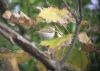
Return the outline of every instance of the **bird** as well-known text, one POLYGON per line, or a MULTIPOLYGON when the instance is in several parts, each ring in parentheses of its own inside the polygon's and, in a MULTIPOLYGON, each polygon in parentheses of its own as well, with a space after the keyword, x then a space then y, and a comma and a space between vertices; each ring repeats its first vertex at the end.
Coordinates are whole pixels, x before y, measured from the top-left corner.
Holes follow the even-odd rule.
POLYGON ((47 27, 45 28, 44 28, 38 31, 39 34, 41 39, 43 40, 48 39, 52 39, 55 35, 55 28, 53 27, 47 27))

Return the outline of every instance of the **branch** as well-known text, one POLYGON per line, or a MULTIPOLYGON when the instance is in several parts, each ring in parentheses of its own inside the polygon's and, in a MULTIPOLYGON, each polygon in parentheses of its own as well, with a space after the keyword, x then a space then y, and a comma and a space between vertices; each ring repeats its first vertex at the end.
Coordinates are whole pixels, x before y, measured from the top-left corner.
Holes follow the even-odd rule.
POLYGON ((77 20, 75 17, 76 21, 76 28, 75 33, 73 38, 71 47, 69 49, 67 53, 66 51, 66 56, 61 60, 61 64, 64 65, 65 65, 65 61, 67 61, 75 47, 75 45, 77 41, 77 36, 80 30, 80 26, 82 19, 82 0, 78 0, 78 4, 79 12, 80 17, 78 21, 77 20))
MULTIPOLYGON (((21 47, 24 51, 33 56, 40 61, 45 65, 47 69, 52 70, 54 71, 55 69, 55 68, 48 60, 43 54, 36 49, 37 47, 34 46, 36 45, 33 45, 27 40, 22 36, 8 27, 5 25, 3 24, 5 23, 0 23, 0 34, 2 35, 11 42, 14 43, 15 43, 21 47)), ((14 23, 21 23, 23 26, 23 24, 26 25, 26 22, 28 26, 30 23, 31 27, 33 24, 31 24, 35 22, 31 21, 32 20, 23 13, 19 14, 10 13, 12 12, 8 11, 8 7, 9 9, 8 5, 5 0, 0 0, 0 10, 3 10, 2 14, 4 14, 1 16, 7 20, 9 20, 14 23)))
MULTIPOLYGON (((43 54, 36 49, 37 47, 34 46, 36 45, 33 45, 27 40, 22 36, 8 27, 5 25, 3 24, 5 23, 0 23, 0 34, 2 35, 11 42, 14 42, 15 43, 23 49, 24 51, 33 56, 40 61, 46 66, 46 68, 54 71, 55 69, 55 68, 48 60, 43 54)), ((5 45, 6 45, 6 44, 5 43, 5 45)))
POLYGON ((77 16, 76 16, 74 12, 73 14, 73 12, 65 1, 66 0, 62 0, 64 3, 67 9, 75 19, 77 23, 78 21, 77 16))

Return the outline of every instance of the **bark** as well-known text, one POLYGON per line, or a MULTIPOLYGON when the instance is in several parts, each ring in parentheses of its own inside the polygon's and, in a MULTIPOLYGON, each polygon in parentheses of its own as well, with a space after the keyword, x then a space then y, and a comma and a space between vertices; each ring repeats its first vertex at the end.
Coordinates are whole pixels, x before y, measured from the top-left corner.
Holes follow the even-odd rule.
POLYGON ((42 53, 36 49, 38 47, 34 47, 36 46, 32 44, 22 36, 8 27, 5 25, 3 24, 5 23, 0 23, 0 34, 2 35, 11 42, 16 44, 21 47, 24 51, 33 56, 40 61, 45 65, 47 69, 49 69, 53 71, 55 70, 55 68, 48 60, 43 54, 44 53, 42 53))

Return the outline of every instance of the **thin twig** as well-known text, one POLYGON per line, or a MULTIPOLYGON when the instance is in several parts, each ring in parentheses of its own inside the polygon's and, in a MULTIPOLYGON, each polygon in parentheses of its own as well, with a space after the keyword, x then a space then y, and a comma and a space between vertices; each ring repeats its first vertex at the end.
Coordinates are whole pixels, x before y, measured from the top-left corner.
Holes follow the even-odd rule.
POLYGON ((82 19, 82 0, 78 0, 78 4, 80 19, 79 17, 79 21, 76 22, 76 28, 75 33, 73 38, 71 47, 69 49, 67 53, 66 51, 66 56, 61 60, 61 64, 64 65, 65 61, 67 61, 75 47, 75 45, 77 41, 77 36, 80 30, 80 26, 82 19))
POLYGON ((74 12, 73 14, 73 12, 68 5, 64 0, 62 0, 64 3, 67 9, 72 15, 75 19, 77 24, 78 20, 75 14, 74 12))

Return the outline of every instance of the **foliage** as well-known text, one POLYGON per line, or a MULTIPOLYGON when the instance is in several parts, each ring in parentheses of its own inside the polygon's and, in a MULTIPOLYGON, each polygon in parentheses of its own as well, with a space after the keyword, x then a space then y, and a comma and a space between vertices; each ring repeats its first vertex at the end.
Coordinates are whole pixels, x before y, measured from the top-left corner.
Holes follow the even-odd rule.
MULTIPOLYGON (((77 8, 76 10, 77 5, 76 0, 12 0, 11 3, 8 2, 10 6, 10 10, 15 11, 16 11, 16 6, 18 5, 20 10, 21 11, 25 14, 22 15, 23 14, 18 14, 21 15, 25 17, 21 19, 24 19, 24 24, 18 25, 15 24, 14 27, 11 22, 5 23, 11 28, 18 32, 25 30, 25 34, 21 34, 26 38, 32 42, 35 42, 36 45, 40 47, 36 49, 43 51, 46 56, 47 54, 48 59, 49 59, 53 58, 49 55, 52 54, 53 54, 54 58, 54 60, 58 61, 67 54, 64 53, 67 52, 70 47, 72 39, 73 39, 73 35, 75 32, 76 24, 75 19, 68 9, 66 8, 65 3, 66 1, 70 7, 73 12, 74 10, 78 18, 79 16, 77 8), (41 39, 40 35, 38 32, 41 30, 46 28, 47 27, 51 27, 55 28, 54 33, 55 34, 52 39, 41 39), (24 27, 30 26, 28 23, 32 20, 32 21, 35 20, 35 25, 31 25, 31 26, 31 28, 26 28, 24 27), (43 47, 45 46, 47 48, 42 48, 43 45, 43 47), (29 18, 28 20, 26 19, 28 16, 29 18), (27 20, 28 22, 25 21, 27 20), (21 28, 23 29, 20 29, 21 28)), ((77 69, 82 70, 88 69, 88 71, 92 71, 91 69, 98 71, 100 70, 98 69, 100 64, 99 58, 96 57, 99 56, 100 56, 97 50, 100 51, 100 30, 99 26, 100 20, 100 14, 98 10, 91 11, 86 8, 86 6, 89 2, 89 0, 84 0, 82 1, 83 5, 82 9, 83 11, 83 19, 81 23, 81 26, 79 34, 77 39, 78 39, 76 46, 70 57, 66 63, 67 64, 71 65, 78 71, 77 69), (89 47, 88 52, 83 50, 88 46, 89 47), (89 45, 95 46, 93 50, 91 52, 91 46, 89 45), (97 67, 93 65, 96 63, 97 67)), ((45 68, 40 69, 42 68, 40 66, 45 67, 38 61, 34 59, 36 58, 32 58, 32 59, 23 63, 19 65, 20 69, 20 71, 43 71, 41 70, 45 71, 45 68)), ((0 34, 0 49, 1 47, 6 48, 12 50, 12 52, 17 52, 17 50, 21 50, 18 46, 14 44, 14 45, 12 44, 8 41, 2 36, 0 34)), ((1 18, 0 17, 0 21, 8 22, 1 18)), ((50 30, 49 31, 50 36, 52 32, 51 30, 50 30)), ((43 32, 45 32, 44 29, 43 32)), ((46 33, 48 33, 47 30, 46 33)), ((16 55, 15 55, 16 57, 18 56, 16 55)), ((19 11, 17 12, 18 13, 19 13, 19 11)), ((26 59, 27 61, 27 56, 26 59)), ((23 22, 22 20, 21 22, 23 22)))

